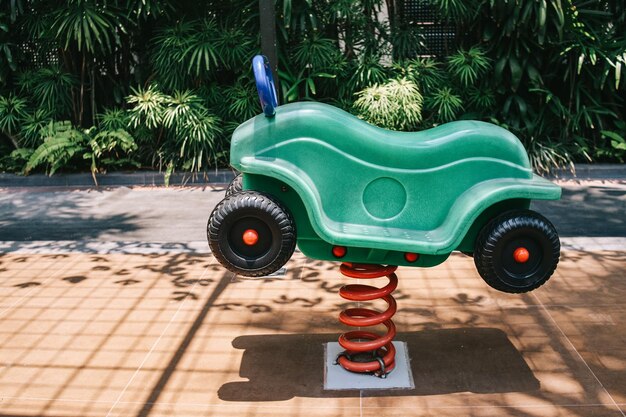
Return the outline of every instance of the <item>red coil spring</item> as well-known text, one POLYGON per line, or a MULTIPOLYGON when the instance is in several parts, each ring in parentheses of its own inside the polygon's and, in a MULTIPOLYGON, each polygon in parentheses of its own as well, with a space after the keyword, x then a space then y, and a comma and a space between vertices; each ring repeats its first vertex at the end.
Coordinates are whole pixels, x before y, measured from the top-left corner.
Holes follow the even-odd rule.
MULTIPOLYGON (((397 306, 395 299, 391 294, 397 287, 398 281, 395 271, 398 266, 388 266, 369 264, 363 264, 343 263, 340 268, 342 274, 351 278, 372 279, 387 276, 390 282, 382 288, 366 285, 354 284, 343 286, 339 292, 341 297, 348 300, 358 302, 382 299, 388 303, 388 309, 383 312, 362 308, 350 308, 340 313, 339 320, 346 325, 354 327, 368 327, 383 324, 387 329, 387 333, 383 336, 373 332, 359 330, 345 333, 339 337, 339 343, 346 351, 338 357, 337 362, 346 370, 362 373, 373 372, 383 377, 395 367, 395 350, 392 341, 396 334, 396 327, 391 319, 396 312, 397 306), (372 353, 374 360, 365 362, 352 360, 355 356, 364 352, 372 353)), ((363 355, 359 355, 362 360, 363 355)))

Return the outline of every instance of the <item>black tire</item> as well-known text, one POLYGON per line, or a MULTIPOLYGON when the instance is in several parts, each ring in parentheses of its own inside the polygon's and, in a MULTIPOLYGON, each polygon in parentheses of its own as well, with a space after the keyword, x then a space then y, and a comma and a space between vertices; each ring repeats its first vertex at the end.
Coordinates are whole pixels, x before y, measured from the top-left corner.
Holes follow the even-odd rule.
POLYGON ((474 253, 474 259, 478 272, 487 284, 498 290, 509 293, 523 293, 536 289, 545 283, 552 275, 559 261, 560 253, 560 241, 555 228, 546 218, 535 212, 528 210, 506 212, 493 220, 484 227, 478 237, 474 253), (515 251, 524 248, 528 255, 526 262, 515 260, 515 251))
POLYGON ((225 268, 239 275, 254 277, 269 275, 281 268, 291 257, 295 249, 296 241, 296 231, 295 224, 291 215, 286 209, 266 195, 251 191, 242 191, 227 197, 218 204, 210 216, 207 227, 207 234, 210 247, 214 256, 225 268), (251 228, 258 234, 258 241, 252 245, 245 244, 243 237, 244 232, 251 228))
POLYGON ((243 186, 242 182, 243 178, 241 173, 236 175, 234 179, 230 182, 226 189, 225 193, 225 197, 227 197, 238 192, 240 192, 243 190, 243 186))

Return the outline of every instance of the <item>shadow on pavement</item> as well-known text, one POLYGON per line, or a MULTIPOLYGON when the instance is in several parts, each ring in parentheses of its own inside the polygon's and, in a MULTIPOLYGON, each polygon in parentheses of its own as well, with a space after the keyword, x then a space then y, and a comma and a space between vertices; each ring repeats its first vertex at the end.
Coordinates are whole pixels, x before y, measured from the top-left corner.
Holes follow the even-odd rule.
MULTIPOLYGON (((393 390, 393 396, 434 395, 468 391, 482 393, 525 392, 539 390, 540 384, 520 354, 502 330, 491 328, 471 328, 466 329, 431 330, 399 334, 395 340, 407 342, 415 385, 415 389, 393 390)), ((359 397, 359 391, 324 391, 324 343, 337 341, 337 334, 295 334, 291 335, 270 335, 244 336, 234 339, 233 347, 244 350, 239 376, 250 379, 245 382, 231 382, 223 385, 218 392, 219 398, 226 401, 275 401, 288 400, 294 397, 359 397)), ((365 396, 388 396, 391 392, 367 390, 365 396)))
POLYGON ((138 230, 139 217, 133 214, 123 213, 112 214, 107 212, 106 208, 102 208, 98 214, 88 214, 84 206, 89 200, 87 194, 83 193, 60 192, 52 193, 16 193, 3 195, 0 201, 0 237, 1 241, 74 240, 96 239, 104 233, 112 234, 138 230))
POLYGON ((626 210, 626 188, 609 184, 605 185, 597 185, 581 186, 563 185, 563 191, 561 200, 553 201, 533 201, 531 208, 538 211, 549 219, 555 226, 561 237, 583 236, 590 237, 626 237, 626 218, 623 214, 626 210))

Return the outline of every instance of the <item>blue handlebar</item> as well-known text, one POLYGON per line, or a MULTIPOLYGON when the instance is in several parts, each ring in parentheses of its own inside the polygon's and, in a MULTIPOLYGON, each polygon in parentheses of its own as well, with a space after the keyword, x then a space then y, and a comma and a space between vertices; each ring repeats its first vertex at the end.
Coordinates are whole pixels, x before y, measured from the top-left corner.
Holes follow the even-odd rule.
POLYGON ((266 117, 273 117, 275 114, 275 109, 278 105, 277 95, 271 69, 267 57, 260 55, 258 55, 253 58, 253 69, 260 101, 264 113, 266 117))

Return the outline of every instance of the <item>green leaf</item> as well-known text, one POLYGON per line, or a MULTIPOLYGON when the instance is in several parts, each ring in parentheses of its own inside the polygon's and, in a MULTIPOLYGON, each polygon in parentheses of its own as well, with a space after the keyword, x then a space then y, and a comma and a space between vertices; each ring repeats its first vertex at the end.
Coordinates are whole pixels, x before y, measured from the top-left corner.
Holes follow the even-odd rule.
POLYGON ((601 133, 604 136, 621 143, 626 143, 626 139, 624 139, 621 135, 614 131, 602 130, 601 133))
POLYGON ((523 73, 522 68, 519 63, 516 57, 510 56, 508 60, 512 78, 511 82, 513 90, 516 91, 520 84, 523 73))
POLYGON ((292 0, 283 0, 283 17, 285 28, 289 29, 290 25, 291 17, 292 4, 292 0))
POLYGON ((581 53, 578 58, 577 67, 577 74, 580 74, 581 72, 582 66, 584 62, 585 58, 585 57, 584 53, 581 53))

